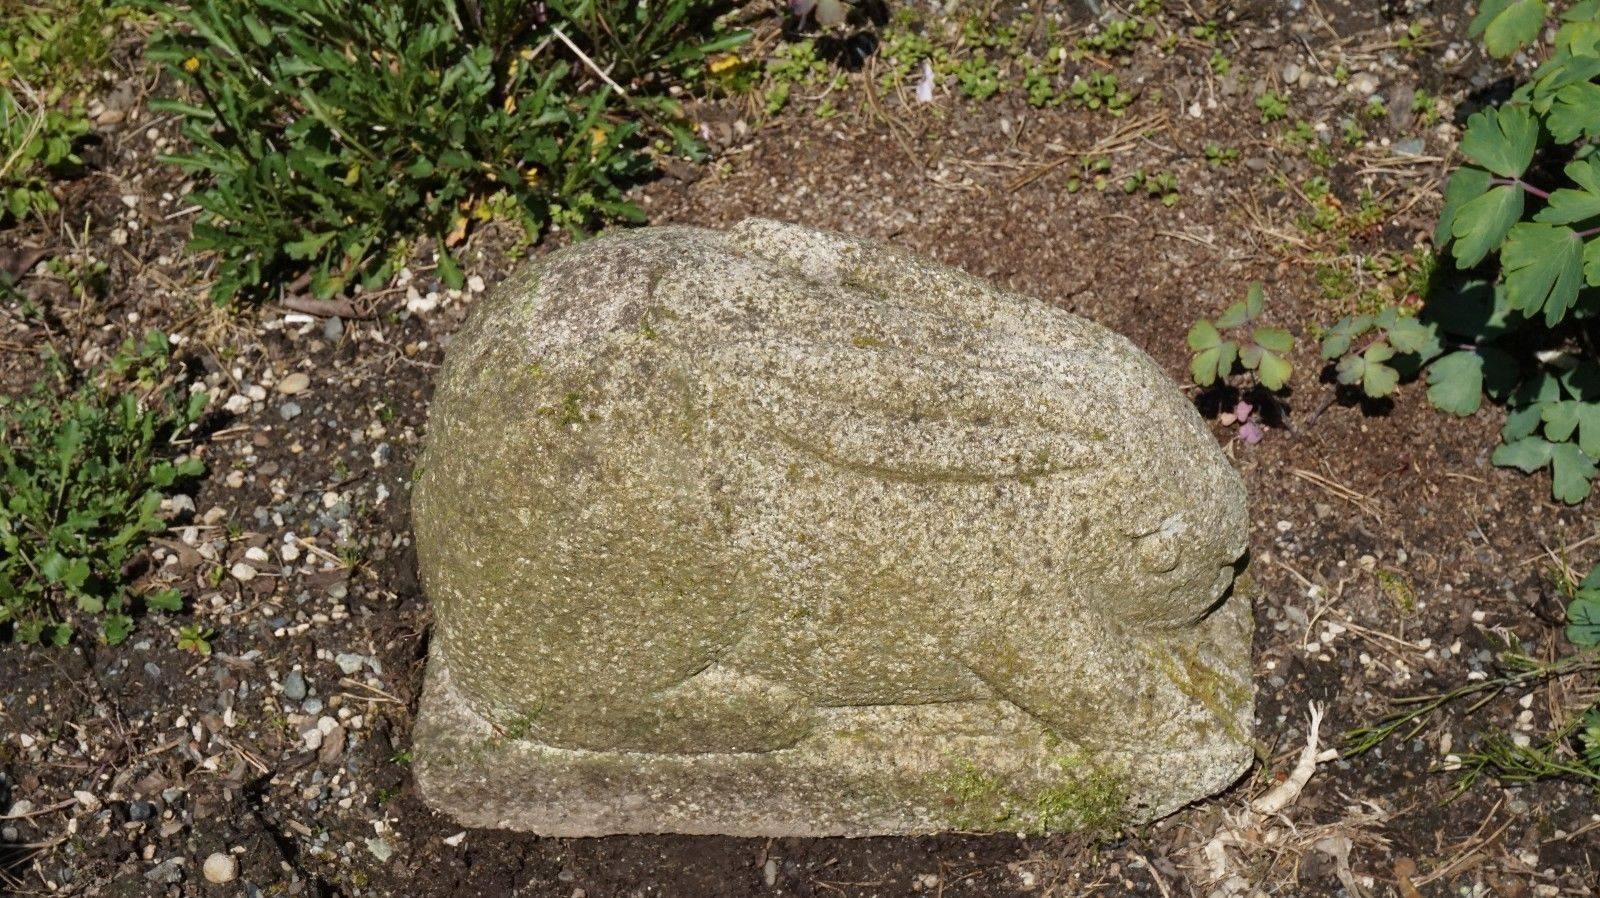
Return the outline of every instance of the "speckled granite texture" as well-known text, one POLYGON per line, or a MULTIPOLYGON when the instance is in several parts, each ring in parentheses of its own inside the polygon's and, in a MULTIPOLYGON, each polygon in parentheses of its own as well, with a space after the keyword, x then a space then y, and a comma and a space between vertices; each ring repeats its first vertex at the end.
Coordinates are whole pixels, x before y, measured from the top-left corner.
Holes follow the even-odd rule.
POLYGON ((437 619, 415 744, 418 780, 426 800, 465 823, 571 836, 631 832, 852 835, 950 830, 1058 829, 1151 819, 1227 786, 1250 764, 1250 605, 1230 590, 1246 544, 1244 486, 1183 394, 1129 341, 1091 322, 881 245, 774 222, 750 219, 725 232, 681 227, 646 228, 584 243, 529 265, 481 302, 450 346, 431 409, 427 450, 417 475, 413 515, 422 577, 437 619))

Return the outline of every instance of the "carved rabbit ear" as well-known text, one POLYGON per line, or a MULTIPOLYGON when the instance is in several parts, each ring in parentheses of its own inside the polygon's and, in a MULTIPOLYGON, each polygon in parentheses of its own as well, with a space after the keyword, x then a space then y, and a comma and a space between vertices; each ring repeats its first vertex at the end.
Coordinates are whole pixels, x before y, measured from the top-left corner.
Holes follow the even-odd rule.
POLYGON ((905 297, 926 296, 934 289, 946 304, 952 297, 1011 304, 1017 299, 999 292, 957 269, 936 265, 886 244, 829 231, 819 231, 769 219, 745 218, 726 233, 735 248, 781 266, 799 271, 808 278, 825 284, 861 287, 877 293, 905 297))
POLYGON ((777 337, 722 346, 707 360, 725 375, 717 380, 738 390, 738 403, 779 441, 826 462, 875 476, 911 480, 968 482, 1039 477, 1088 467, 1111 451, 1070 423, 1084 420, 1065 409, 1060 391, 1066 386, 1037 368, 1020 368, 1017 359, 957 358, 905 350, 886 344, 822 345, 777 337))
POLYGON ((741 221, 726 232, 727 239, 738 249, 782 266, 795 269, 811 280, 834 285, 843 284, 848 273, 864 253, 878 248, 859 239, 833 232, 819 231, 769 219, 749 218, 741 221))
POLYGON ((893 297, 895 301, 913 307, 919 306, 977 327, 1046 336, 1057 349, 1103 346, 1108 332, 1085 320, 1059 314, 1042 303, 1000 291, 957 269, 933 264, 894 247, 833 232, 817 231, 782 222, 755 218, 743 220, 726 233, 733 248, 783 268, 791 269, 820 284, 846 287, 875 297, 893 297))

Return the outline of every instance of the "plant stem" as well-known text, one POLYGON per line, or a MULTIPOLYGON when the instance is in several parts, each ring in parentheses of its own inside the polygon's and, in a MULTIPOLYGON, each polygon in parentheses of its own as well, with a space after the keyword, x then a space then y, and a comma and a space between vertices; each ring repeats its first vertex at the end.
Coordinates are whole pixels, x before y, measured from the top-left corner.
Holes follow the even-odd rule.
POLYGON ((1535 685, 1548 679, 1587 671, 1600 670, 1600 656, 1592 650, 1573 654, 1554 662, 1542 663, 1526 657, 1509 654, 1503 659, 1522 668, 1511 673, 1459 687, 1444 693, 1396 699, 1394 704, 1407 706, 1390 714, 1376 723, 1360 727, 1344 734, 1347 756, 1359 755, 1377 746, 1403 728, 1407 728, 1405 739, 1412 738, 1425 727, 1431 715, 1445 706, 1465 697, 1483 694, 1467 708, 1470 713, 1507 690, 1521 686, 1535 685))
POLYGON ((1504 179, 1502 178, 1496 178, 1491 180, 1491 185, 1504 186, 1514 186, 1518 187, 1524 191, 1541 199, 1548 199, 1551 194, 1547 191, 1536 187, 1523 181, 1519 178, 1504 179))

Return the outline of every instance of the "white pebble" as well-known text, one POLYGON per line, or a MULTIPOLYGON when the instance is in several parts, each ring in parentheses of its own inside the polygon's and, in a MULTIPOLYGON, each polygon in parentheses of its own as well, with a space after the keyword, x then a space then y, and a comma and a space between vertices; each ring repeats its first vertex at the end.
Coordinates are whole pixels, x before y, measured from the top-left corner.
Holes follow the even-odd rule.
POLYGON ((203 874, 206 880, 215 884, 224 884, 232 881, 237 877, 239 866, 237 858, 231 855, 216 851, 206 858, 203 865, 203 874))

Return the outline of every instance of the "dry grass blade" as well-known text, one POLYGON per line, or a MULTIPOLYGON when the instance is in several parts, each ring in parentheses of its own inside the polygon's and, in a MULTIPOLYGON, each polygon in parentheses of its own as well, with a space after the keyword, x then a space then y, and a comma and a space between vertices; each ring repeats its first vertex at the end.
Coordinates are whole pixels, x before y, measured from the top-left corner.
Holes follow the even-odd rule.
POLYGON ((1291 471, 1293 476, 1306 481, 1334 496, 1352 504, 1379 523, 1383 523, 1383 517, 1377 506, 1377 502, 1371 496, 1358 492, 1335 481, 1328 477, 1305 469, 1296 468, 1291 471))
POLYGON ((1140 134, 1165 122, 1167 114, 1163 113, 1123 125, 1085 150, 1068 150, 1056 158, 1039 166, 1030 172, 1015 179, 1007 185, 1008 192, 1014 192, 1046 175, 1074 159, 1111 153, 1133 145, 1140 134))

